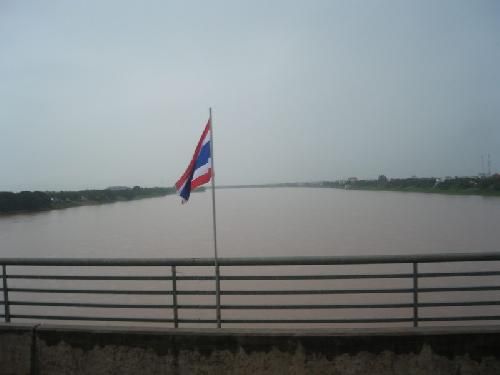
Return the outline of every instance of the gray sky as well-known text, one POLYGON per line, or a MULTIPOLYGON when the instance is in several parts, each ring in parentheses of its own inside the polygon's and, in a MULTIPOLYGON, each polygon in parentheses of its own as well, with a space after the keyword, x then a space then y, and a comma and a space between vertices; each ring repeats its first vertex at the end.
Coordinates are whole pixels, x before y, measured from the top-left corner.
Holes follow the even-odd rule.
POLYGON ((463 175, 477 174, 481 168, 481 155, 491 154, 494 169, 500 169, 500 1, 182 1, 32 1, 0 0, 0 190, 102 188, 111 185, 171 186, 185 169, 208 115, 208 106, 214 107, 215 164, 218 184, 233 184, 329 180, 353 176, 371 178, 385 173, 388 177, 463 175))

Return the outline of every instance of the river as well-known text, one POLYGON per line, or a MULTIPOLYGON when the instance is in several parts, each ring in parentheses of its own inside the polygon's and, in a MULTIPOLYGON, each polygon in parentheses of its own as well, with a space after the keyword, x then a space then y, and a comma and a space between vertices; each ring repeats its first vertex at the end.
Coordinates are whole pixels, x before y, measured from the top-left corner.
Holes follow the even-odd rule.
MULTIPOLYGON (((311 188, 262 188, 258 189, 217 189, 217 220, 219 251, 220 257, 309 256, 361 255, 498 251, 500 242, 500 198, 494 197, 440 195, 436 194, 358 191, 311 188)), ((45 212, 0 216, 0 257, 211 257, 213 253, 211 194, 208 192, 193 194, 189 203, 181 206, 179 197, 171 196, 93 206, 86 206, 45 212)))

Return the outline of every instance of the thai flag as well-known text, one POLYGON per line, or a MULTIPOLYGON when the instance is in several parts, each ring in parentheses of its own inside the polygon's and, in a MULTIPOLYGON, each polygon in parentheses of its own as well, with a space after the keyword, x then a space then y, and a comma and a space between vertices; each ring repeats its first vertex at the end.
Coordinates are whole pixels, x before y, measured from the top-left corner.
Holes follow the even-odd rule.
POLYGON ((204 184, 209 182, 212 176, 211 144, 211 134, 210 130, 211 124, 209 119, 206 125, 201 137, 197 145, 191 161, 181 178, 177 181, 175 185, 177 192, 182 198, 182 203, 187 202, 190 196, 191 191, 204 184))

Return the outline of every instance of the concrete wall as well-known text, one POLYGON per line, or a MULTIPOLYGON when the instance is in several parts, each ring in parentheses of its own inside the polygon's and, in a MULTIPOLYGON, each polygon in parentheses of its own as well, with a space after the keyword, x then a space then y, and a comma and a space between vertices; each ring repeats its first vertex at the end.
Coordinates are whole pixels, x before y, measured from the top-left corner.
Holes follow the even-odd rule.
POLYGON ((34 350, 34 336, 33 327, 30 325, 22 325, 0 324, 0 374, 4 375, 19 374, 30 374, 32 366, 31 357, 32 359, 32 350, 34 350))
POLYGON ((0 374, 144 374, 347 374, 351 375, 362 374, 448 374, 452 375, 481 374, 500 375, 500 327, 480 328, 384 330, 312 330, 295 332, 278 330, 185 330, 159 329, 155 330, 36 325, 0 325, 0 374))

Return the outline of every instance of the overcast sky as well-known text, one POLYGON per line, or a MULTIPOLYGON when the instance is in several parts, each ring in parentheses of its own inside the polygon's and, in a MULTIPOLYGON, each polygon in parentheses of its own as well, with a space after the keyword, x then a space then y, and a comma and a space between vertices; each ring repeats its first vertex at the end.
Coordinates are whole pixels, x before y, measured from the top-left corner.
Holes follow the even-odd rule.
POLYGON ((331 180, 352 176, 372 178, 384 173, 389 177, 475 175, 481 171, 481 156, 490 153, 494 170, 500 169, 500 1, 176 1, 32 1, 0 0, 0 190, 45 190, 103 188, 112 185, 171 186, 186 167, 212 106, 214 111, 215 163, 218 184, 231 184, 331 180))

